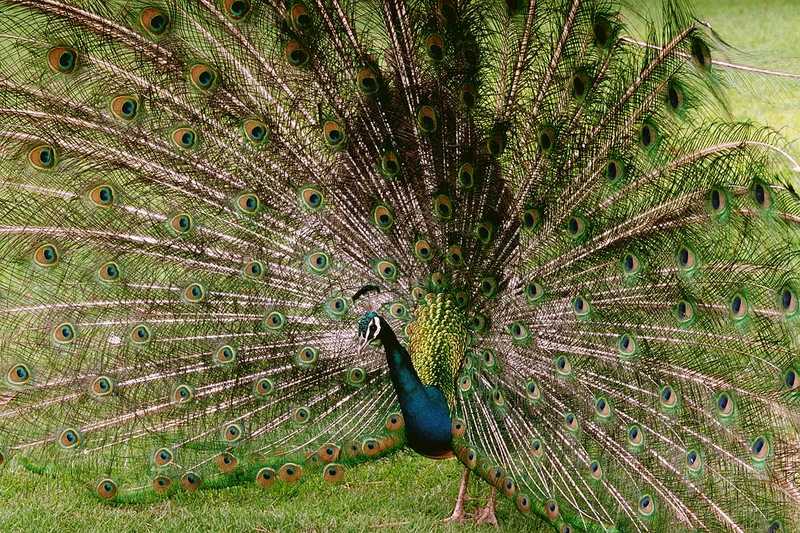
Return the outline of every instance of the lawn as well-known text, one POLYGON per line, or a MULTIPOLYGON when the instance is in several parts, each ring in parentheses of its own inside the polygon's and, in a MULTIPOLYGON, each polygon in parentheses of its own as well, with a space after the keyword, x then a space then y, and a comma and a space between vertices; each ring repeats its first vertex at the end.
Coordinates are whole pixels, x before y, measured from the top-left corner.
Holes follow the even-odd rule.
MULTIPOLYGON (((85 487, 68 483, 62 479, 37 476, 12 463, 0 470, 0 531, 190 531, 219 530, 244 531, 302 531, 396 529, 411 531, 449 530, 458 531, 487 530, 476 526, 445 527, 439 521, 451 512, 460 474, 459 465, 454 461, 434 462, 409 453, 400 453, 392 458, 349 471, 346 484, 330 486, 315 478, 288 488, 267 492, 254 486, 245 486, 215 491, 200 491, 194 494, 179 493, 173 498, 154 505, 112 507, 88 496, 85 487)), ((697 13, 738 50, 736 59, 748 64, 800 71, 796 40, 800 17, 795 0, 695 0, 697 13)), ((782 130, 789 140, 800 138, 800 80, 793 83, 768 82, 768 90, 753 91, 763 80, 751 77, 748 84, 744 76, 731 93, 732 112, 736 118, 750 118, 782 130)), ((502 500, 497 508, 503 531, 536 530, 535 524, 520 517, 510 502, 502 500)), ((485 497, 487 488, 472 485, 473 494, 485 497)), ((792 146, 793 154, 800 155, 800 145, 792 146)))

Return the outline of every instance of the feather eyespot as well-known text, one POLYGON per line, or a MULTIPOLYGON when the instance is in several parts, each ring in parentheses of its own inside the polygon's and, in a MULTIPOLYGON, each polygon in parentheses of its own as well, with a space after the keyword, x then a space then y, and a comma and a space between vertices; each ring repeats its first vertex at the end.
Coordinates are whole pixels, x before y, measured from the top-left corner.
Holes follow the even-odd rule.
POLYGON ((258 146, 268 143, 269 139, 269 129, 263 121, 256 119, 247 119, 242 124, 246 140, 252 144, 258 146))
POLYGON ((523 230, 532 231, 538 228, 541 224, 542 218, 542 214, 541 209, 537 208, 528 208, 523 211, 521 215, 521 222, 523 230))
POLYGON ((396 264, 392 261, 384 259, 376 262, 374 267, 375 273, 385 281, 392 282, 396 280, 398 275, 398 270, 396 264))
POLYGON ((260 487, 264 488, 268 488, 272 486, 277 478, 277 475, 274 469, 266 467, 259 470, 256 476, 256 482, 260 487))
POLYGON ((292 419, 295 423, 300 424, 307 424, 311 419, 311 412, 309 408, 304 406, 300 406, 295 408, 292 413, 292 419))
POLYGON ((674 113, 680 113, 684 108, 685 98, 683 90, 679 84, 672 79, 667 86, 665 94, 665 101, 669 109, 674 113))
POLYGON ((497 129, 488 136, 486 143, 486 148, 489 154, 494 157, 499 157, 505 150, 507 142, 506 132, 503 130, 497 129))
POLYGON ((59 435, 58 441, 60 446, 64 449, 73 449, 77 448, 81 445, 82 441, 82 437, 80 433, 75 429, 71 428, 67 428, 62 431, 59 435))
POLYGON ((448 194, 439 194, 434 197, 433 202, 433 213, 436 218, 440 220, 447 221, 452 219, 454 211, 452 200, 448 194))
POLYGON ((242 271, 244 276, 248 278, 254 279, 258 279, 263 277, 265 272, 264 264, 260 261, 256 260, 250 260, 244 264, 242 271))
POLYGON ((536 282, 530 282, 525 285, 524 290, 525 296, 529 304, 533 304, 541 300, 544 295, 544 289, 540 283, 536 282))
POLYGON ((591 307, 589 302, 583 295, 579 295, 573 298, 571 307, 575 315, 579 317, 586 317, 590 313, 591 307))
POLYGON ((789 318, 797 316, 799 307, 797 294, 791 287, 785 287, 779 292, 778 299, 778 306, 785 317, 789 318))
POLYGON ((115 189, 110 184, 101 184, 90 190, 88 195, 89 199, 96 207, 104 208, 113 207, 116 197, 115 189))
POLYGON ((602 479, 603 475, 603 471, 602 467, 598 461, 595 460, 590 463, 589 468, 591 477, 597 480, 602 479))
POLYGON ((601 15, 599 15, 594 18, 592 25, 592 33, 595 45, 601 48, 607 48, 613 43, 614 28, 608 18, 601 15))
POLYGON ((297 41, 291 40, 286 45, 284 49, 284 54, 290 64, 295 67, 303 67, 309 62, 309 54, 301 44, 297 41))
POLYGON ((637 350, 637 341, 634 335, 627 333, 623 333, 618 337, 617 346, 618 351, 620 355, 628 357, 636 354, 637 350))
POLYGON ((560 515, 559 506, 555 500, 549 499, 544 502, 544 511, 547 518, 551 521, 557 520, 560 515))
POLYGON ((564 422, 565 426, 570 432, 575 433, 579 428, 577 417, 572 413, 567 413, 564 417, 564 422))
POLYGON ((99 482, 96 486, 96 491, 99 497, 108 500, 112 499, 116 496, 118 489, 116 484, 113 480, 109 479, 104 479, 99 482))
POLYGON ((679 397, 673 388, 669 385, 665 385, 660 388, 659 394, 659 401, 662 408, 671 410, 677 406, 679 397))
POLYGON ((582 216, 578 215, 574 215, 568 219, 566 227, 568 233, 570 237, 574 240, 578 240, 582 238, 586 235, 587 229, 587 224, 586 219, 582 216))
POLYGON ((696 316, 696 310, 693 302, 686 300, 680 300, 674 308, 674 313, 681 325, 685 326, 691 324, 694 320, 696 316))
POLYGON ((261 206, 259 197, 253 193, 246 192, 241 194, 236 198, 235 205, 238 211, 246 215, 252 215, 258 212, 261 206))
POLYGON ((38 266, 47 268, 48 267, 52 267, 58 264, 61 255, 55 245, 49 244, 42 244, 34 252, 34 261, 38 266))
POLYGON ((698 37, 694 36, 691 40, 691 56, 693 62, 697 68, 704 71, 710 69, 712 62, 711 52, 707 44, 698 37))
POLYGON ((312 367, 317 363, 319 356, 319 350, 309 346, 304 346, 297 351, 295 357, 295 363, 302 368, 308 368, 312 367))
POLYGON ((555 369, 558 375, 562 377, 568 377, 572 372, 572 367, 570 362, 568 358, 564 355, 560 355, 554 359, 554 363, 555 369))
POLYGON ((413 251, 416 258, 424 262, 430 261, 433 257, 433 248, 430 242, 426 238, 421 238, 414 243, 413 251))
POLYGON ((58 159, 56 152, 53 146, 49 145, 39 145, 30 150, 27 157, 29 163, 38 170, 51 170, 57 165, 58 159))
POLYGON ((162 467, 167 466, 173 463, 174 459, 174 454, 170 449, 166 448, 161 448, 156 450, 153 454, 153 460, 154 464, 158 467, 162 467))
POLYGON ((323 132, 326 143, 333 148, 341 148, 346 143, 346 136, 344 128, 342 124, 335 120, 327 120, 323 125, 323 132))
POLYGON ((718 393, 714 400, 715 409, 718 415, 724 419, 732 417, 735 411, 735 402, 729 393, 725 392, 718 393))
POLYGON ((214 350, 214 363, 220 365, 228 365, 235 362, 237 356, 237 352, 235 348, 229 345, 223 345, 214 350))
POLYGON ((224 441, 228 444, 233 444, 239 442, 244 436, 244 431, 243 427, 239 424, 235 423, 230 423, 223 428, 221 433, 224 441))
POLYGON ((171 135, 172 142, 177 147, 184 150, 191 150, 197 147, 198 141, 198 134, 193 128, 187 127, 181 127, 174 130, 171 135))
POLYGON ((180 384, 174 388, 171 397, 173 403, 178 404, 185 404, 191 401, 194 396, 194 392, 192 388, 188 385, 184 384, 180 384))
POLYGON ((363 368, 359 367, 355 367, 348 370, 346 376, 346 380, 348 384, 354 387, 358 387, 364 384, 367 376, 366 372, 363 368))
POLYGON ((139 17, 139 23, 147 32, 153 36, 159 36, 165 33, 169 27, 170 21, 169 16, 161 9, 154 7, 147 7, 142 10, 139 17))
POLYGON ((194 472, 189 471, 182 475, 180 482, 185 491, 194 492, 199 488, 202 483, 202 477, 198 474, 194 472))
MULTIPOLYGON (((495 297, 498 292, 498 284, 497 279, 493 276, 485 276, 479 282, 479 293, 485 298, 490 299, 495 297)), ((516 336, 515 330, 516 332, 519 328, 519 324, 515 323, 517 327, 511 328, 515 331, 509 331, 516 336)))
POLYGON ((533 439, 530 450, 530 455, 535 459, 540 459, 544 457, 545 449, 544 445, 540 439, 533 439))
POLYGON ((389 314, 394 318, 401 320, 408 320, 409 316, 408 308, 401 302, 393 302, 389 307, 389 314))
POLYGON ((756 206, 762 209, 769 209, 772 205, 772 192, 769 186, 759 180, 755 180, 750 189, 750 195, 756 206))
POLYGON ((372 220, 374 225, 382 231, 389 231, 394 224, 395 220, 392 210, 386 204, 377 204, 372 211, 372 220))
POLYGON ((190 67, 189 74, 189 78, 192 85, 197 89, 203 92, 209 92, 214 90, 217 86, 219 82, 219 76, 216 70, 209 65, 202 63, 195 63, 190 67))
POLYGON ((331 318, 340 319, 345 316, 349 308, 347 300, 340 296, 334 296, 329 298, 325 307, 326 311, 331 318))
POLYGON ((344 478, 344 467, 340 465, 336 464, 328 464, 323 470, 323 477, 324 481, 328 482, 333 484, 341 482, 344 478))
POLYGON ((293 2, 289 10, 291 25, 301 33, 311 27, 313 23, 313 20, 306 7, 302 2, 293 2))
POLYGON ((154 491, 159 494, 163 494, 167 493, 172 486, 172 479, 167 476, 163 475, 157 475, 152 479, 151 484, 154 491))
POLYGON ((723 218, 728 212, 729 201, 727 192, 724 189, 716 187, 709 191, 706 200, 706 206, 709 213, 717 219, 723 218))
POLYGON ((301 466, 293 463, 286 463, 279 469, 278 474, 278 478, 283 481, 289 484, 297 482, 302 476, 303 471, 301 466))
POLYGON ((644 441, 644 433, 638 425, 633 425, 628 428, 627 432, 628 442, 631 447, 637 448, 643 445, 644 441))
POLYGON ((54 72, 62 74, 71 74, 77 69, 79 60, 79 54, 74 48, 63 46, 56 46, 48 50, 47 55, 47 62, 50 69, 54 72))
POLYGON ((782 379, 782 383, 785 389, 789 391, 794 391, 800 388, 800 376, 796 368, 788 368, 783 374, 782 379))
POLYGON ((632 253, 628 253, 623 256, 622 262, 622 266, 623 272, 626 276, 632 276, 638 274, 641 270, 642 266, 638 256, 632 253))
POLYGON ((223 7, 226 15, 231 19, 238 22, 245 19, 250 14, 252 7, 250 0, 223 0, 223 7))
POLYGON ((618 183, 624 179, 626 170, 624 162, 619 159, 611 159, 606 163, 605 172, 605 176, 609 183, 614 184, 618 183))
POLYGON ((215 456, 215 462, 220 472, 224 474, 228 474, 234 471, 238 465, 238 459, 232 454, 228 452, 224 452, 215 456))
POLYGON ((644 122, 639 131, 639 140, 641 145, 644 149, 649 150, 656 146, 659 139, 659 133, 657 127, 652 122, 644 122))
POLYGON ((736 321, 740 321, 744 319, 748 316, 749 308, 747 297, 740 293, 736 293, 730 301, 729 308, 731 318, 736 321))
POLYGON ((702 471, 703 467, 703 460, 700 452, 694 449, 692 449, 687 452, 686 457, 686 466, 690 473, 696 474, 702 471))
POLYGON ((140 324, 133 327, 130 333, 130 338, 133 343, 137 345, 144 345, 150 342, 151 338, 151 332, 148 326, 140 324))
POLYGON ((434 33, 428 36, 425 40, 426 51, 429 58, 434 62, 438 62, 442 60, 444 56, 444 41, 440 34, 434 33))
POLYGON ((255 382, 253 389, 254 395, 258 398, 264 398, 268 396, 272 393, 274 389, 274 385, 272 381, 268 378, 261 378, 255 382))
POLYGON ((129 122, 135 119, 138 115, 140 108, 140 103, 137 97, 130 95, 121 95, 112 99, 110 105, 110 110, 114 117, 124 122, 129 122))
POLYGON ((679 269, 684 272, 692 272, 697 268, 698 264, 697 258, 693 250, 686 246, 682 246, 677 250, 676 259, 679 269))
POLYGON ((464 266, 463 251, 461 246, 453 244, 455 245, 449 245, 445 254, 445 263, 454 268, 459 268, 464 266))
POLYGON ((325 204, 325 196, 318 188, 311 186, 307 186, 300 189, 299 192, 298 197, 301 207, 310 212, 316 212, 322 209, 325 204))
POLYGON ((769 457, 771 448, 769 442, 765 436, 759 436, 754 439, 750 446, 750 452, 754 461, 758 463, 763 463, 769 457))
POLYGON ((207 293, 205 287, 201 284, 196 282, 190 284, 186 287, 182 291, 183 300, 189 303, 198 303, 202 302, 206 299, 207 293))
POLYGON ((114 382, 109 376, 99 376, 94 379, 91 385, 91 392, 95 397, 100 398, 110 396, 114 391, 114 382))
POLYGON ((318 275, 322 275, 328 272, 330 268, 330 257, 325 252, 317 251, 306 256, 305 261, 306 265, 311 272, 318 275))
POLYGON ((784 529, 781 520, 772 520, 769 524, 766 530, 766 533, 781 533, 784 529))
POLYGON ((471 318, 469 322, 469 328, 475 333, 480 335, 485 333, 488 329, 488 318, 482 313, 476 312, 471 318))
POLYGON ((494 237, 495 231, 495 226, 493 222, 488 221, 484 221, 478 223, 475 227, 473 232, 478 241, 482 243, 484 246, 489 245, 492 241, 494 237))
POLYGON ((356 83, 359 89, 364 95, 371 96, 377 94, 380 89, 380 84, 378 76, 375 70, 370 67, 364 67, 357 72, 356 79, 356 83))
POLYGON ((605 397, 598 397, 595 402, 595 414, 602 419, 607 419, 611 416, 612 412, 611 405, 605 397))
POLYGON ((417 120, 417 124, 421 131, 427 134, 433 134, 438 128, 438 121, 439 119, 437 110, 432 105, 422 105, 418 110, 416 120, 417 120))
POLYGON ((465 191, 469 191, 473 189, 475 185, 475 166, 471 163, 467 162, 460 165, 458 172, 458 183, 465 191))
POLYGON ((541 392, 541 388, 536 380, 531 379, 526 383, 525 388, 525 393, 528 400, 532 402, 535 402, 541 399, 542 394, 541 392))
POLYGON ((12 366, 11 367, 6 374, 6 379, 8 383, 14 386, 19 386, 27 384, 31 381, 32 374, 26 364, 19 363, 12 366))
POLYGON ((66 345, 73 343, 77 337, 74 325, 68 322, 64 322, 57 325, 52 331, 52 338, 57 344, 66 345))
POLYGON ((541 153, 546 155, 552 152, 556 143, 556 130, 552 127, 544 127, 538 132, 537 137, 538 148, 541 153))
POLYGON ((642 516, 647 517, 651 516, 655 510, 655 504, 653 498, 649 495, 643 495, 639 500, 638 509, 639 507, 639 512, 642 516))
POLYGON ((580 70, 572 76, 570 84, 572 97, 578 100, 582 100, 586 95, 591 87, 592 81, 587 72, 580 70))
POLYGON ((269 329, 273 331, 281 331, 285 327, 287 323, 287 319, 285 315, 277 311, 271 311, 267 316, 265 320, 265 326, 269 329))
POLYGON ((168 220, 168 230, 174 235, 185 235, 191 232, 194 226, 192 217, 187 213, 177 213, 168 220))
POLYGON ((382 153, 380 160, 380 170, 383 176, 388 179, 394 179, 399 175, 401 168, 399 158, 396 152, 392 150, 382 153))

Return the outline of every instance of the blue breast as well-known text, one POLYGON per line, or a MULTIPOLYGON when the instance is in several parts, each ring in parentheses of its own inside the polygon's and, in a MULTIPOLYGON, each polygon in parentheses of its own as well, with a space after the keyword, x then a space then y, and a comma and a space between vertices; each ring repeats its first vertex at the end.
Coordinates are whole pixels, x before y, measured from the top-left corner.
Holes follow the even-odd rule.
POLYGON ((401 408, 405 419, 406 435, 410 447, 421 454, 429 456, 437 456, 445 454, 451 451, 451 420, 448 406, 445 397, 437 387, 425 387, 419 389, 401 400, 401 408))

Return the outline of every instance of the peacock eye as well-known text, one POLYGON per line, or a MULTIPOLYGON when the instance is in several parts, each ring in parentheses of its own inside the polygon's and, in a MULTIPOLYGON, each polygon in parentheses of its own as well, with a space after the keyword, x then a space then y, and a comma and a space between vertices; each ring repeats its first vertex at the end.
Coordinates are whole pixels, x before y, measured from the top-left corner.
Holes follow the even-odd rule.
POLYGON ((71 74, 77 68, 78 62, 78 53, 74 48, 61 46, 57 46, 50 49, 47 54, 47 62, 50 69, 55 72, 62 74, 71 74))
POLYGON ((189 72, 189 77, 191 82, 194 87, 204 92, 210 92, 217 86, 219 77, 217 71, 209 65, 200 63, 192 65, 189 72))
POLYGON ((253 215, 260 209, 260 199, 255 193, 246 192, 241 194, 236 198, 235 205, 238 211, 246 215, 253 215))
POLYGON ((193 128, 187 127, 181 127, 174 130, 171 135, 171 140, 176 147, 186 150, 190 150, 196 148, 198 140, 197 132, 193 128))
POLYGON ((30 150, 27 157, 29 163, 37 170, 48 170, 52 169, 56 166, 58 159, 54 147, 50 145, 39 145, 30 150))
POLYGON ((34 251, 34 262, 41 267, 53 267, 58 263, 60 254, 55 245, 49 244, 43 244, 34 251))
POLYGON ((377 73, 370 67, 365 67, 358 71, 356 78, 356 83, 360 91, 367 96, 373 96, 379 91, 380 85, 377 73))
POLYGON ((249 14, 252 8, 250 0, 224 0, 224 6, 225 14, 231 19, 235 21, 240 21, 246 18, 249 14))
POLYGON ((296 2, 291 5, 290 12, 290 19, 295 29, 301 32, 310 28, 312 24, 312 18, 303 2, 296 2))
POLYGON ((147 7, 140 12, 139 21, 142 27, 149 33, 154 36, 162 35, 168 28, 170 20, 167 14, 159 8, 153 7, 147 7))
POLYGON ((692 60, 696 67, 701 70, 708 70, 711 66, 712 60, 709 46, 698 37, 693 37, 691 41, 691 52, 692 60))
POLYGON ((249 119, 244 121, 242 125, 247 141, 256 146, 266 144, 269 138, 269 130, 267 126, 263 121, 256 119, 249 119))
POLYGON ((591 84, 591 80, 588 74, 584 71, 579 71, 574 74, 571 80, 571 90, 573 98, 581 101, 587 93, 591 84))
POLYGON ((444 194, 435 195, 433 202, 433 212, 435 217, 441 220, 448 220, 452 219, 454 208, 450 196, 444 194))
POLYGON ((303 67, 308 63, 309 55, 299 42, 292 40, 285 45, 284 54, 291 65, 297 67, 303 67))
POLYGON ((459 167, 458 174, 458 180, 459 184, 464 190, 468 191, 473 189, 475 185, 475 168, 473 164, 468 162, 463 164, 459 167))
POLYGON ((425 41, 426 51, 428 56, 432 61, 437 62, 441 61, 444 56, 444 42, 442 38, 439 34, 435 33, 428 36, 425 41))
POLYGON ((551 153, 555 145, 556 139, 556 133, 554 128, 550 127, 543 127, 539 132, 537 136, 539 150, 544 154, 547 154, 551 153))
POLYGON ((333 148, 339 148, 343 146, 346 140, 346 135, 343 127, 337 120, 328 120, 324 123, 323 128, 324 138, 327 144, 333 148))
POLYGON ((127 122, 132 121, 138 115, 139 107, 140 107, 138 99, 136 97, 128 95, 123 95, 112 98, 110 106, 111 112, 118 120, 127 122))
POLYGON ((594 20, 592 26, 592 31, 595 45, 602 48, 606 48, 612 43, 613 29, 610 21, 605 16, 597 16, 594 20))
POLYGON ((193 219, 188 213, 177 213, 170 218, 168 222, 168 228, 173 235, 187 235, 193 228, 193 219))
POLYGON ((655 146, 658 140, 658 131, 655 125, 649 122, 645 122, 641 127, 639 134, 639 139, 642 147, 648 150, 655 146))
POLYGON ((665 100, 668 107, 673 113, 679 113, 684 107, 684 101, 685 99, 683 90, 673 79, 668 84, 665 96, 665 100))
POLYGON ((621 160, 617 159, 611 159, 606 163, 605 176, 609 183, 615 184, 621 181, 625 176, 625 165, 621 160))
POLYGON ((422 105, 417 112, 417 124, 423 132, 429 134, 435 132, 438 128, 438 114, 435 108, 429 105, 422 105))
POLYGON ((761 181, 756 180, 751 187, 750 192, 751 197, 757 206, 762 209, 769 209, 772 205, 772 196, 770 187, 761 181))
POLYGON ((394 151, 388 151, 381 154, 380 165, 381 174, 388 179, 392 179, 398 176, 400 172, 400 164, 398 154, 394 151))

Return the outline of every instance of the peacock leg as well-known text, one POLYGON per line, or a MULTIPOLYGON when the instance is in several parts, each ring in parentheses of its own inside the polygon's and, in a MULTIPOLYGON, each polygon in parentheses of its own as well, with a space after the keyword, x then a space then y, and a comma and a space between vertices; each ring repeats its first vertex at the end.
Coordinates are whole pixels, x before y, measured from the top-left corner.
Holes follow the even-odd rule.
POLYGON ((458 495, 453 512, 450 517, 446 518, 443 522, 456 523, 464 522, 466 515, 464 507, 465 502, 468 498, 467 493, 470 469, 465 468, 460 485, 458 495))
POLYGON ((496 493, 496 488, 492 486, 488 502, 485 507, 477 512, 475 520, 476 524, 489 524, 498 527, 498 522, 495 515, 496 493))

